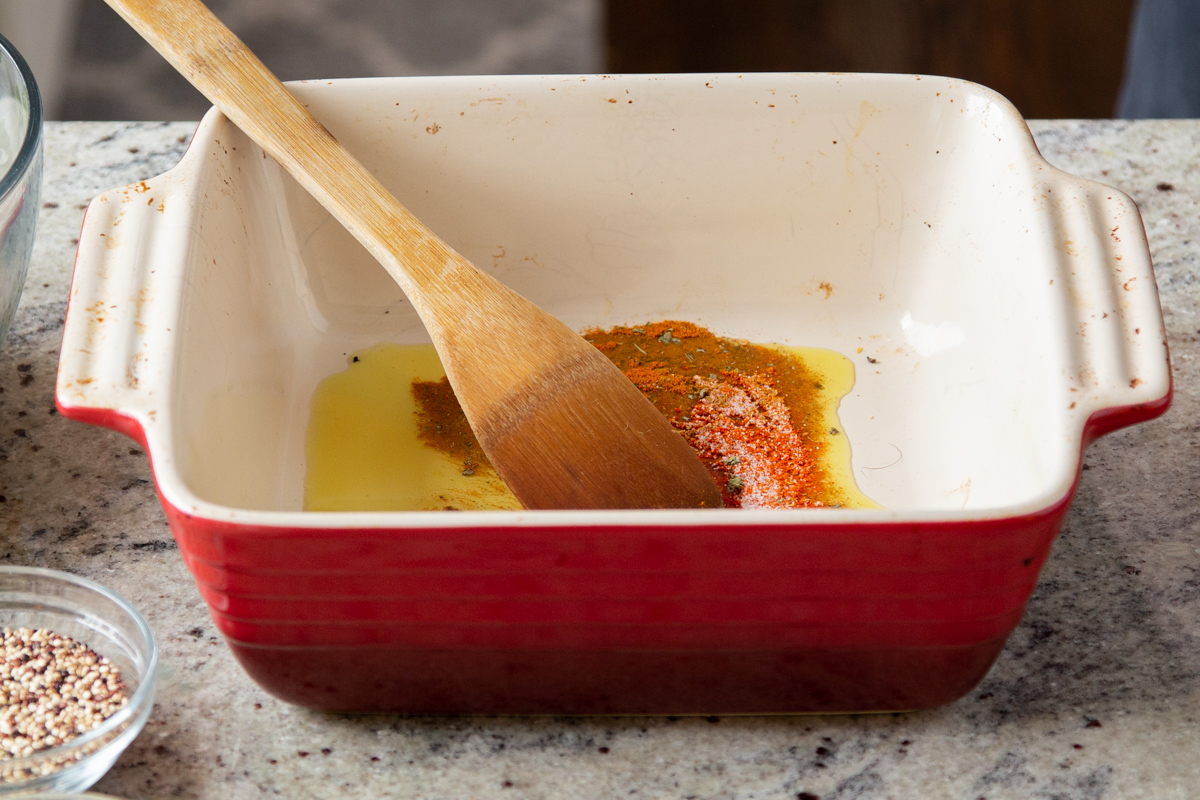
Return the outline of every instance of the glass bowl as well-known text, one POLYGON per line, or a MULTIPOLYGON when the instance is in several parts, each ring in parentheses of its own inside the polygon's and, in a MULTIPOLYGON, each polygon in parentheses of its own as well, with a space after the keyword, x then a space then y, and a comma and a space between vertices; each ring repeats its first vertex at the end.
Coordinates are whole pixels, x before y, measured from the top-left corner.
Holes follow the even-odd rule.
POLYGON ((5 335, 17 307, 30 261, 38 212, 42 177, 42 108, 40 94, 28 65, 12 44, 0 36, 0 303, 0 342, 5 335))
POLYGON ((82 792, 101 778, 145 725, 153 704, 157 649, 152 632, 140 613, 122 597, 90 580, 62 572, 30 567, 0 567, 0 627, 42 628, 81 641, 119 667, 130 697, 128 704, 96 728, 61 745, 40 751, 28 757, 0 760, 0 796, 36 792, 82 792))

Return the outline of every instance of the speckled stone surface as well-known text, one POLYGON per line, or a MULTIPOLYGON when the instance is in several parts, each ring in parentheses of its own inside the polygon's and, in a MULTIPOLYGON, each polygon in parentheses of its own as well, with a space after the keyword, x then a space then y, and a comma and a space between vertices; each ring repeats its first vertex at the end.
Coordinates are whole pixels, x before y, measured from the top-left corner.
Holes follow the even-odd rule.
POLYGON ((728 718, 417 718, 325 715, 287 706, 266 695, 242 673, 219 638, 171 537, 153 492, 146 456, 130 439, 60 418, 53 410, 53 382, 74 246, 85 202, 100 191, 159 173, 179 159, 192 124, 59 123, 48 126, 46 184, 35 256, 20 310, 0 353, 0 560, 84 573, 125 595, 147 615, 162 648, 158 702, 146 730, 95 789, 127 798, 464 798, 468 797, 855 798, 1067 799, 1192 797, 1200 786, 1200 357, 1200 121, 1112 122, 1035 122, 1032 127, 1047 158, 1066 170, 1107 182, 1128 192, 1141 204, 1154 255, 1175 370, 1175 405, 1162 419, 1108 436, 1089 448, 1077 498, 1020 626, 987 678, 962 701, 931 711, 900 715, 728 718))

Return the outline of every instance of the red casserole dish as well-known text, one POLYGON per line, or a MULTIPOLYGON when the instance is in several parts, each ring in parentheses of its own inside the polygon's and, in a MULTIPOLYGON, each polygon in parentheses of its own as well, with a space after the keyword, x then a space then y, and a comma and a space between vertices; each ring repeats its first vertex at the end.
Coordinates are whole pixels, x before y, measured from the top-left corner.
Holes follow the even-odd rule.
POLYGON ((287 701, 318 709, 418 713, 733 713, 909 710, 961 697, 984 676, 1019 619, 1075 490, 1083 447, 1099 434, 1160 415, 1170 403, 1170 373, 1156 289, 1137 206, 1117 190, 1058 172, 1041 159, 1021 118, 1000 96, 970 83, 931 77, 828 75, 671 76, 384 79, 296 84, 299 96, 408 206, 455 247, 575 328, 681 317, 753 341, 829 347, 855 359, 857 384, 840 409, 860 486, 883 510, 305 513, 301 505, 307 401, 318 380, 343 367, 347 354, 380 341, 427 341, 403 295, 335 223, 217 112, 207 115, 181 165, 160 177, 97 197, 86 214, 70 301, 56 396, 63 415, 121 430, 146 444, 170 527, 213 617, 242 666, 264 688, 287 701))

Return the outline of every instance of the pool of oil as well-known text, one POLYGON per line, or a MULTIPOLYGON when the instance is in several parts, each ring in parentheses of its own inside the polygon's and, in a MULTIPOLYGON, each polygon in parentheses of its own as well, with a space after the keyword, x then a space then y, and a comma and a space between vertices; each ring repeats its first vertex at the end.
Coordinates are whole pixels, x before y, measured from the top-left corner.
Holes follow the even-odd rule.
MULTIPOLYGON (((307 465, 304 488, 305 511, 478 510, 516 510, 522 506, 499 477, 489 470, 464 471, 462 462, 427 445, 418 435, 417 408, 411 389, 412 381, 438 381, 446 374, 432 345, 383 343, 350 355, 346 369, 321 381, 312 397, 306 444, 307 465)), ((838 405, 854 384, 854 366, 848 358, 832 350, 804 347, 772 346, 785 354, 801 360, 810 371, 821 376, 824 390, 816 424, 835 433, 827 437, 822 459, 826 474, 837 489, 843 508, 874 508, 879 507, 858 489, 852 476, 850 443, 837 416, 838 405)))
POLYGON ((416 402, 410 389, 413 380, 438 381, 446 374, 432 345, 403 345, 383 343, 351 355, 345 370, 323 379, 313 394, 306 440, 306 467, 303 508, 308 511, 348 511, 521 509, 520 504, 500 478, 490 471, 464 476, 462 463, 426 445, 418 436, 416 402))

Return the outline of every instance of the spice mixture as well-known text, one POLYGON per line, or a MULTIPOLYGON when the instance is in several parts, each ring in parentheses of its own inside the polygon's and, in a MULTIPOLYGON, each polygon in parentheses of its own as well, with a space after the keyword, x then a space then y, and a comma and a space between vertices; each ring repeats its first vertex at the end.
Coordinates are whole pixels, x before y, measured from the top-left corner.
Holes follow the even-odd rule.
POLYGON ((57 746, 93 729, 129 703, 125 685, 117 667, 82 643, 43 629, 3 628, 3 661, 0 665, 0 760, 30 756, 39 751, 57 746))
POLYGON ((444 375, 439 381, 412 381, 412 393, 418 408, 418 436, 429 446, 450 456, 462 464, 462 475, 471 477, 477 470, 494 472, 494 468, 483 452, 447 379, 444 375))
MULTIPOLYGON (((828 476, 820 458, 831 438, 842 435, 836 428, 808 422, 820 419, 821 404, 826 402, 822 377, 782 350, 717 336, 692 322, 664 321, 637 326, 587 330, 583 336, 613 361, 691 443, 722 489, 725 507, 772 508, 837 507, 843 505, 846 495, 828 476)), ((440 381, 413 381, 412 390, 417 403, 419 432, 425 443, 462 461, 465 475, 492 470, 470 429, 445 378, 440 381)))

